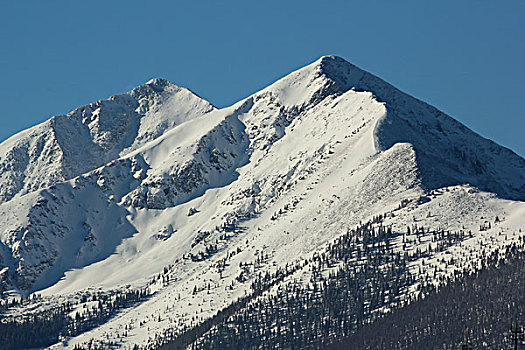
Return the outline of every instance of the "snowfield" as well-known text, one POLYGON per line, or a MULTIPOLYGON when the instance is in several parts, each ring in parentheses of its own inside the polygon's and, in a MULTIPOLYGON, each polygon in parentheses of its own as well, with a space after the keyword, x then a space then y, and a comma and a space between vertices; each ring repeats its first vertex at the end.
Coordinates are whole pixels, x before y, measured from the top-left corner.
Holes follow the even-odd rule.
MULTIPOLYGON (((154 346, 165 332, 174 334, 207 319, 248 293, 255 277, 310 258, 347 231, 381 214, 396 235, 390 241, 397 252, 431 251, 429 256, 409 263, 414 275, 426 275, 436 283, 460 270, 477 268, 489 251, 502 251, 525 234, 525 160, 510 150, 480 136, 433 107, 402 92, 378 78, 335 56, 325 56, 228 108, 218 109, 189 91, 157 78, 128 93, 82 107, 65 116, 58 116, 14 136, 0 144, 0 279, 7 299, 38 294, 42 297, 36 302, 6 310, 4 318, 17 318, 70 301, 75 304, 75 312, 92 309, 96 303, 88 297, 147 287, 148 296, 129 307, 122 308, 100 325, 53 345, 53 349, 69 348, 92 341, 113 340, 121 347, 154 346), (465 238, 441 251, 435 250, 435 232, 461 231, 465 238)), ((309 284, 311 272, 307 265, 279 282, 309 284)), ((417 282, 404 294, 417 293, 417 282)), ((279 293, 277 284, 266 293, 279 293)))

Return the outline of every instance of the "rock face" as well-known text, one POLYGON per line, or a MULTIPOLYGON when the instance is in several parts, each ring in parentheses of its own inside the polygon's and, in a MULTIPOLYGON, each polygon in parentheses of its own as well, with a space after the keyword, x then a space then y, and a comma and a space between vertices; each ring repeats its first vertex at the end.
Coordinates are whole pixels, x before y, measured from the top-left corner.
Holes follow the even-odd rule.
MULTIPOLYGON (((173 259, 171 248, 180 256, 198 250, 200 242, 214 237, 213 229, 260 217, 275 221, 283 211, 301 210, 301 203, 311 189, 317 188, 320 194, 337 187, 335 195, 341 203, 338 208, 356 216, 352 219, 338 216, 331 224, 341 227, 356 219, 373 213, 371 208, 385 207, 409 194, 419 194, 448 186, 468 184, 506 199, 525 201, 525 160, 509 150, 483 138, 435 108, 400 91, 389 84, 338 57, 325 56, 229 108, 217 109, 191 92, 161 79, 155 79, 127 93, 81 107, 65 116, 58 116, 12 137, 0 145, 0 214, 4 218, 0 224, 0 266, 4 289, 14 289, 25 293, 54 285, 71 269, 81 269, 92 264, 115 264, 129 279, 140 278, 129 271, 139 266, 123 262, 134 261, 144 267, 140 256, 158 255, 143 273, 153 273, 173 259), (150 237, 164 237, 151 243, 150 237)), ((312 199, 301 216, 309 218, 311 208, 323 206, 312 199)), ((316 232, 304 242, 322 242, 316 232)))

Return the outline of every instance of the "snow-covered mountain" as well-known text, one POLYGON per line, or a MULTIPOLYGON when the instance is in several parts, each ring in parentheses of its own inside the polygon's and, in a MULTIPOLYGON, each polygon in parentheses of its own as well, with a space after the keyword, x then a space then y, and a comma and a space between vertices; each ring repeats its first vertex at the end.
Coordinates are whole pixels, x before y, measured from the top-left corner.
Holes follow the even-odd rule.
POLYGON ((77 109, 65 116, 56 116, 43 123, 20 133, 3 142, 0 148, 0 201, 5 202, 16 196, 32 192, 78 176, 125 155, 163 134, 175 126, 211 111, 214 107, 188 90, 178 87, 163 79, 154 79, 126 94, 114 96, 105 101, 99 101, 77 109))
MULTIPOLYGON (((358 224, 381 214, 396 233, 415 223, 431 230, 470 230, 469 239, 434 254, 418 269, 439 265, 445 275, 465 266, 477 266, 482 256, 474 247, 488 240, 493 244, 482 249, 496 250, 518 240, 525 225, 525 160, 510 150, 480 136, 452 118, 340 58, 327 55, 228 108, 218 109, 189 91, 157 78, 127 93, 77 109, 66 116, 58 116, 14 136, 0 145, 0 262, 0 277, 7 295, 38 293, 45 296, 51 306, 84 293, 98 293, 149 286, 150 297, 108 321, 57 346, 70 347, 126 328, 120 344, 149 344, 156 335, 207 319, 248 292, 255 277, 322 252, 326 245, 358 224), (453 251, 456 258, 453 264, 440 265, 441 258, 453 251), (255 260, 258 269, 242 268, 255 260), (149 328, 128 326, 140 322, 149 328), (207 295, 197 293, 207 287, 207 295)), ((430 242, 423 238, 409 247, 396 236, 391 245, 406 251, 416 251, 430 242)), ((293 277, 306 282, 310 272, 298 268, 293 277)), ((10 314, 29 312, 23 308, 10 314)))

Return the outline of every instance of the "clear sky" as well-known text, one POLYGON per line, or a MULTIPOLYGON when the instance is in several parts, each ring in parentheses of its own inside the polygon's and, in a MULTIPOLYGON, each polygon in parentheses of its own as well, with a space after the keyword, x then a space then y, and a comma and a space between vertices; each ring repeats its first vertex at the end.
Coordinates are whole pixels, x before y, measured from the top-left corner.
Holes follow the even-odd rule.
POLYGON ((76 107, 129 90, 154 77, 164 77, 176 84, 189 88, 218 107, 227 106, 266 86, 275 80, 323 55, 335 54, 386 80, 401 89, 435 106, 464 123, 475 131, 525 156, 525 111, 523 107, 525 74, 525 1, 431 1, 320 1, 272 1, 177 1, 75 1, 65 0, 27 1, 2 1, 0 8, 0 121, 0 140, 58 114, 65 114, 76 107))

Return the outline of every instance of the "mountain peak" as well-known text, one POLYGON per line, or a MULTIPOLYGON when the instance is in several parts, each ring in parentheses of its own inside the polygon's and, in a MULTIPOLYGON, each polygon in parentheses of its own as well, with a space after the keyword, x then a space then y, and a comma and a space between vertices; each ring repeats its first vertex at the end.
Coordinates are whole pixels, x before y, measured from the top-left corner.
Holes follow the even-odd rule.
POLYGON ((325 98, 325 96, 343 93, 353 87, 357 87, 365 72, 343 59, 337 56, 323 56, 314 62, 289 74, 260 92, 264 94, 269 92, 278 98, 281 104, 288 107, 295 106, 301 108, 307 105, 315 104, 325 98))
POLYGON ((315 63, 321 73, 339 85, 345 91, 353 87, 357 87, 365 72, 339 56, 329 55, 331 56, 323 56, 316 61, 315 63))
POLYGON ((324 67, 328 65, 333 65, 335 64, 341 66, 350 66, 355 67, 355 66, 343 58, 339 56, 333 55, 326 55, 322 56, 317 60, 314 62, 318 65, 324 67))
POLYGON ((161 93, 168 90, 174 90, 176 91, 182 88, 164 78, 154 78, 141 85, 140 85, 131 91, 141 91, 146 94, 147 92, 153 90, 154 92, 161 93))
MULTIPOLYGON (((349 317, 373 315, 387 305, 375 301, 399 303, 424 290, 424 285, 444 281, 471 266, 480 266, 491 250, 517 241, 525 224, 525 159, 483 138, 431 106, 404 93, 384 81, 337 56, 324 56, 236 104, 219 110, 190 91, 163 79, 153 79, 129 92, 90 104, 18 135, 0 146, 0 299, 37 292, 44 298, 27 298, 22 302, 0 301, 0 310, 10 331, 8 339, 26 339, 26 329, 42 330, 57 309, 63 328, 48 327, 49 339, 55 339, 58 332, 68 335, 67 341, 50 346, 54 349, 108 347, 106 339, 114 339, 121 348, 136 344, 142 348, 156 348, 167 334, 183 339, 197 328, 206 332, 226 315, 242 316, 244 305, 262 305, 257 298, 266 295, 272 300, 277 290, 298 294, 297 303, 311 300, 316 305, 327 305, 317 295, 330 295, 326 275, 338 282, 334 267, 341 267, 349 278, 336 285, 351 288, 349 296, 369 295, 348 312, 349 317), (383 282, 363 287, 348 282, 364 279, 371 273, 383 282), (384 290, 386 298, 372 296, 372 290, 384 290), (363 263, 375 268, 363 272, 363 263)), ((277 317, 272 317, 268 326, 255 328, 273 331, 277 317)), ((42 347, 42 343, 12 346, 12 341, 3 347, 42 347)), ((310 314, 325 317, 321 311, 309 306, 310 314)), ((278 340, 268 347, 292 347, 278 340)), ((278 313, 281 308, 271 305, 266 308, 278 313)), ((223 339, 219 332, 209 338, 223 339)), ((296 343, 316 346, 307 340, 296 343)), ((342 305, 338 299, 330 310, 342 305)))
POLYGON ((175 85, 168 80, 164 78, 153 78, 146 82, 144 85, 148 85, 161 86, 175 85))

